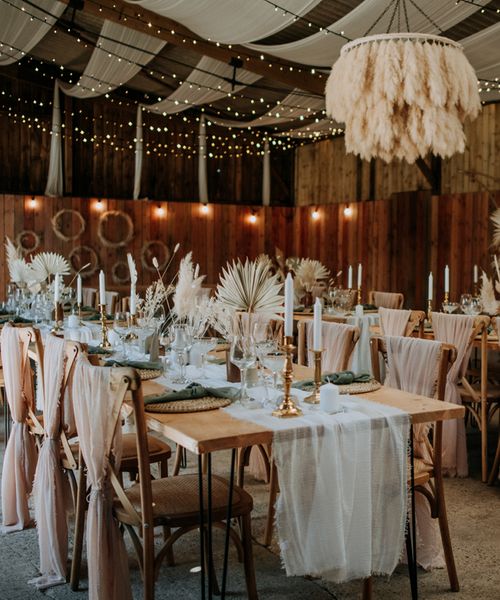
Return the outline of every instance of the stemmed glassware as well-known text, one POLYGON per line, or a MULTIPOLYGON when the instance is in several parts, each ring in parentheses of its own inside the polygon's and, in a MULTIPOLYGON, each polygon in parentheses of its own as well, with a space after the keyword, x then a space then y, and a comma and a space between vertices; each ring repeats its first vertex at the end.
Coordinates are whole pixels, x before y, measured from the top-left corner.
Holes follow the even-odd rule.
POLYGON ((252 399, 248 396, 247 379, 247 372, 249 368, 255 365, 257 357, 255 343, 253 336, 249 335, 235 335, 231 343, 230 358, 231 362, 239 368, 241 373, 241 383, 240 402, 243 404, 248 404, 252 399))
POLYGON ((125 340, 129 329, 127 322, 128 315, 124 312, 116 312, 114 318, 113 329, 118 336, 120 341, 123 354, 126 358, 125 340))
POLYGON ((263 354, 260 359, 264 367, 265 367, 271 371, 273 376, 273 387, 277 395, 279 391, 278 378, 279 374, 283 372, 285 366, 286 356, 286 352, 282 350, 278 349, 271 349, 263 354))
POLYGON ((193 346, 194 345, 199 348, 201 357, 201 368, 202 376, 205 377, 207 376, 206 371, 207 358, 207 354, 217 346, 217 337, 195 337, 193 346))
POLYGON ((186 377, 186 355, 192 346, 193 341, 191 335, 190 335, 188 326, 184 324, 177 324, 172 327, 173 340, 171 346, 177 357, 177 361, 180 368, 179 374, 173 381, 173 383, 182 384, 188 383, 188 379, 186 377))

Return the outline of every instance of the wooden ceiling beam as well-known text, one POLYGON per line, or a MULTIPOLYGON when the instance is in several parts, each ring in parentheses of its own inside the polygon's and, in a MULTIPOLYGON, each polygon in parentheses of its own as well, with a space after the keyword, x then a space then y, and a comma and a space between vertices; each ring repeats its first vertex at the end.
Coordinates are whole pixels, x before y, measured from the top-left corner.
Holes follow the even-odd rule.
MULTIPOLYGON (((310 67, 300 65, 279 59, 270 55, 259 53, 239 45, 233 45, 217 44, 201 38, 184 26, 177 22, 136 5, 119 0, 85 0, 83 12, 126 26, 130 28, 159 38, 176 46, 189 48, 189 50, 218 60, 227 64, 233 58, 240 57, 243 62, 243 68, 250 71, 285 85, 319 95, 324 95, 326 76, 321 73, 312 74, 310 67)), ((69 0, 62 0, 68 4, 69 0)))

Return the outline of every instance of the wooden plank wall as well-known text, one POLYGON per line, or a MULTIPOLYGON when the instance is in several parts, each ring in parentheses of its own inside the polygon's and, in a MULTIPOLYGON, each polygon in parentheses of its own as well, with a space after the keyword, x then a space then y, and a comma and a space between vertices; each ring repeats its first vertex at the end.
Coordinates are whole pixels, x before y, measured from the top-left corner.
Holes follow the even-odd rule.
MULTIPOLYGON (((370 163, 356 160, 353 154, 346 154, 343 136, 318 142, 306 144, 296 149, 295 157, 295 192, 297 205, 307 205, 351 202, 373 198, 387 198, 396 193, 423 190, 430 190, 430 186, 416 165, 411 165, 403 161, 395 161, 389 164, 381 160, 375 160, 373 182, 370 186, 370 163)), ((485 105, 476 121, 465 123, 466 145, 465 152, 442 161, 441 174, 442 186, 441 190, 443 194, 456 194, 468 192, 500 190, 500 103, 485 105)))
MULTIPOLYGON (((297 255, 320 259, 335 273, 341 269, 346 277, 347 265, 362 262, 364 270, 364 288, 404 292, 409 307, 426 308, 427 274, 431 270, 435 273, 436 298, 442 299, 442 274, 446 263, 451 268, 451 297, 456 300, 465 291, 470 291, 473 263, 487 270, 492 260, 489 254, 489 214, 494 203, 500 201, 500 194, 475 193, 434 197, 422 192, 397 195, 394 199, 355 203, 353 217, 345 218, 342 205, 320 205, 320 220, 311 219, 311 207, 253 207, 258 221, 253 225, 249 219, 252 206, 210 204, 208 215, 202 214, 199 203, 164 203, 165 215, 158 215, 158 202, 103 199, 103 206, 109 210, 120 209, 130 215, 134 223, 135 235, 127 248, 113 249, 101 247, 97 234, 99 214, 95 198, 56 198, 36 197, 36 208, 31 207, 30 196, 0 195, 0 239, 7 235, 13 238, 23 230, 34 230, 40 237, 41 249, 57 251, 67 255, 74 246, 85 245, 95 248, 100 260, 100 265, 108 274, 109 287, 126 292, 127 286, 113 285, 110 276, 112 266, 119 260, 126 261, 126 251, 132 252, 139 267, 139 285, 151 283, 153 275, 141 268, 141 248, 145 242, 160 239, 172 249, 176 243, 181 243, 181 249, 171 268, 174 273, 181 255, 192 249, 195 261, 200 263, 201 272, 207 274, 207 283, 214 283, 227 260, 237 257, 255 257, 264 252, 273 254, 276 246, 283 250, 287 256, 297 255), (70 208, 80 211, 88 224, 80 239, 65 243, 54 234, 50 219, 60 208, 70 208)), ((0 297, 4 296, 8 276, 3 244, 0 251, 0 297)), ((73 226, 69 219, 63 222, 64 231, 71 233, 73 226)), ((84 284, 97 287, 97 275, 84 284)), ((107 235, 115 239, 120 232, 108 230, 107 235)))

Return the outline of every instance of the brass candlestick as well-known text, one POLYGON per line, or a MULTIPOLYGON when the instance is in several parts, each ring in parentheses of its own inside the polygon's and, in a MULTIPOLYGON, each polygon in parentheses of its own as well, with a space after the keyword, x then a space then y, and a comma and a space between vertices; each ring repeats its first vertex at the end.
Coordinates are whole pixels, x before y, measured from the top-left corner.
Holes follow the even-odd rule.
POLYGON ((286 360, 284 370, 284 398, 279 407, 272 412, 273 416, 284 418, 300 416, 302 414, 302 410, 298 407, 297 407, 291 394, 291 386, 293 379, 293 370, 292 359, 294 347, 293 342, 293 338, 290 336, 286 336, 283 347, 286 353, 286 360))
POLYGON ((108 339, 107 332, 106 308, 106 306, 102 304, 99 305, 100 312, 101 330, 101 334, 102 338, 99 347, 106 349, 111 349, 111 344, 108 339))
POLYGON ((357 304, 360 305, 362 304, 362 292, 361 287, 360 285, 357 289, 357 304))
POLYGON ((476 298, 479 294, 478 287, 478 282, 474 282, 474 295, 476 298))
POLYGON ((320 389, 322 382, 322 354, 323 350, 313 350, 314 360, 314 389, 312 393, 304 399, 304 402, 311 404, 319 404, 320 400, 320 389))
POLYGON ((449 292, 444 292, 444 302, 442 303, 447 304, 449 303, 449 292))
POLYGON ((63 330, 62 326, 64 318, 63 306, 60 302, 54 301, 54 325, 52 329, 51 328, 51 333, 60 334, 63 330))
POLYGON ((427 320, 430 322, 432 322, 432 300, 430 299, 428 299, 427 312, 427 320))
POLYGON ((129 327, 133 327, 137 326, 137 318, 135 314, 128 314, 127 319, 127 326, 129 327))
POLYGON ((77 313, 79 321, 79 324, 82 325, 82 303, 80 302, 81 303, 77 303, 77 313))

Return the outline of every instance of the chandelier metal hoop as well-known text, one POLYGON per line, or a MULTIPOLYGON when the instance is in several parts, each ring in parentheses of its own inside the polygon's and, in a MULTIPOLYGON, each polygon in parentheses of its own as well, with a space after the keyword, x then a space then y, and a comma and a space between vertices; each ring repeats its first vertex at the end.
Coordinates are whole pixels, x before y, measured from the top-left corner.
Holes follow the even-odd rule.
POLYGON ((394 40, 413 41, 421 43, 428 42, 457 48, 458 49, 463 50, 463 46, 459 43, 446 37, 431 34, 419 33, 397 32, 399 33, 392 33, 376 34, 356 39, 344 45, 341 50, 341 55, 345 54, 354 48, 361 45, 376 42, 380 42, 394 40))

